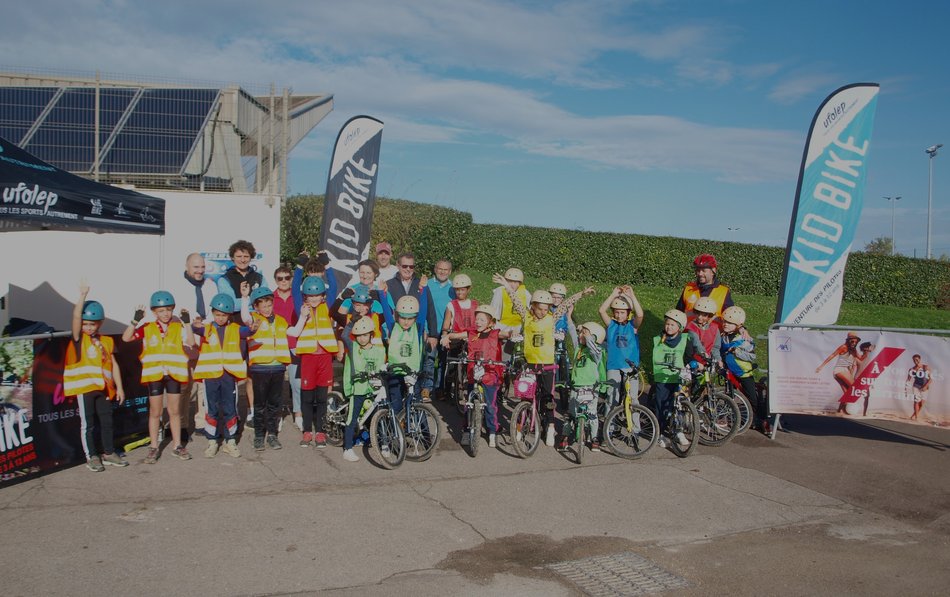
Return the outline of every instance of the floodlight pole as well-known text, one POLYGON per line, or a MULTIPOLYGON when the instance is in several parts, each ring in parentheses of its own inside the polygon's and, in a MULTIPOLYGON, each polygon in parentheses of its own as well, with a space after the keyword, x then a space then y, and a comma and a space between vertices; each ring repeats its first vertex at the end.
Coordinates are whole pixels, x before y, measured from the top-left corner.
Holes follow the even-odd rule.
POLYGON ((895 233, 896 229, 895 225, 896 219, 896 202, 900 200, 903 197, 899 196, 893 197, 885 196, 884 198, 889 201, 892 205, 892 234, 891 238, 892 244, 892 250, 891 255, 896 255, 896 246, 895 233))
POLYGON ((932 220, 932 205, 933 159, 937 154, 938 150, 944 145, 941 144, 936 144, 924 150, 929 156, 929 179, 928 202, 927 237, 927 259, 932 259, 931 242, 932 220))

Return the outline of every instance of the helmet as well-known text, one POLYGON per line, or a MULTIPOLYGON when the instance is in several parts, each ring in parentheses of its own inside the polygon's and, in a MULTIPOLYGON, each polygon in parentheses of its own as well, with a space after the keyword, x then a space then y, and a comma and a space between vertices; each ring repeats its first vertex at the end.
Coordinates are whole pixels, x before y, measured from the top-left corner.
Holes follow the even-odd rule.
POLYGON ((515 268, 510 268, 504 273, 504 278, 507 280, 522 282, 524 281, 524 274, 521 269, 515 268))
POLYGON ((494 320, 497 320, 497 315, 494 309, 491 304, 481 304, 475 309, 475 313, 483 313, 489 316, 494 320))
POLYGON ((100 321, 104 320, 104 310, 101 304, 97 301, 90 300, 83 303, 82 315, 81 317, 83 321, 100 321))
POLYGON ((362 285, 358 285, 364 287, 360 289, 356 289, 355 293, 351 296, 351 302, 364 304, 373 302, 373 299, 370 295, 368 289, 362 285))
POLYGON ((567 289, 565 285, 561 283, 553 283, 548 290, 551 294, 558 294, 563 296, 567 296, 567 289))
POLYGON ((458 289, 456 288, 472 287, 472 282, 469 276, 465 274, 458 274, 453 278, 452 287, 458 289))
POLYGON ((548 291, 541 289, 534 292, 531 297, 531 302, 535 303, 551 305, 553 303, 553 299, 548 291))
POLYGON ((326 285, 322 278, 315 276, 308 276, 303 281, 301 288, 303 295, 318 295, 325 294, 326 290, 326 285))
POLYGON ((722 317, 724 321, 740 326, 743 325, 746 319, 746 313, 741 307, 735 306, 731 306, 724 311, 722 317))
POLYGON ((686 328, 687 323, 687 319, 686 315, 682 311, 675 309, 671 309, 666 312, 664 316, 666 319, 670 319, 674 321, 679 324, 681 330, 686 328))
POLYGON ((234 312, 235 303, 233 298, 229 295, 225 293, 219 293, 213 297, 210 304, 211 308, 229 314, 234 312))
POLYGON ((415 297, 407 295, 402 297, 397 301, 396 308, 397 314, 406 317, 414 317, 418 315, 419 311, 419 302, 415 297))
POLYGON ((630 310, 631 306, 625 298, 621 297, 617 297, 611 302, 610 307, 612 309, 619 309, 630 310))
POLYGON ((351 332, 352 336, 357 336, 375 332, 375 323, 371 317, 362 317, 353 324, 351 332))
POLYGON ((175 300, 171 293, 163 290, 160 290, 153 293, 150 300, 150 308, 162 307, 166 306, 175 307, 175 300))
POLYGON ((694 268, 708 268, 717 269, 718 265, 716 258, 711 254, 701 254, 696 257, 693 262, 694 268))
POLYGON ((250 300, 252 304, 256 304, 257 301, 264 298, 273 298, 273 293, 268 287, 260 286, 252 291, 250 296, 250 300))
POLYGON ((715 314, 719 311, 719 307, 715 300, 709 297, 701 297, 694 303, 693 310, 697 312, 711 314, 715 314))
POLYGON ((580 328, 588 330, 594 337, 597 344, 602 344, 606 336, 606 332, 604 328, 601 324, 594 322, 588 322, 583 324, 580 328))

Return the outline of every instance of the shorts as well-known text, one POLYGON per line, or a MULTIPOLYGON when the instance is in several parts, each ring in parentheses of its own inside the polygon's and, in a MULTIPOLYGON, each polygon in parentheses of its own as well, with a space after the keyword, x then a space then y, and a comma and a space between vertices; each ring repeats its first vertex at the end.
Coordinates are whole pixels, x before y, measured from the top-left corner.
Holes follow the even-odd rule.
POLYGON ((916 404, 923 401, 925 397, 925 394, 927 390, 923 390, 919 387, 913 387, 912 391, 913 395, 913 399, 916 404))
POLYGON ((148 396, 161 396, 166 393, 171 394, 181 394, 183 384, 169 376, 165 375, 161 380, 155 381, 147 382, 147 390, 148 396))
POLYGON ((312 354, 307 354, 301 355, 300 365, 298 369, 298 374, 301 380, 301 390, 309 390, 319 387, 332 387, 333 383, 333 355, 330 353, 312 354))

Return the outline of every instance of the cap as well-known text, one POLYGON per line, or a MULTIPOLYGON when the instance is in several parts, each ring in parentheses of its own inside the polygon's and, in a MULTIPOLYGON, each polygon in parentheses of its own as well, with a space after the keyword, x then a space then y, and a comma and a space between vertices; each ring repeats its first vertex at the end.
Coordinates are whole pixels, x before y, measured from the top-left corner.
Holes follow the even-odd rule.
POLYGON ((391 256, 393 251, 390 243, 386 242, 381 242, 376 245, 375 250, 376 254, 383 252, 389 253, 391 256))

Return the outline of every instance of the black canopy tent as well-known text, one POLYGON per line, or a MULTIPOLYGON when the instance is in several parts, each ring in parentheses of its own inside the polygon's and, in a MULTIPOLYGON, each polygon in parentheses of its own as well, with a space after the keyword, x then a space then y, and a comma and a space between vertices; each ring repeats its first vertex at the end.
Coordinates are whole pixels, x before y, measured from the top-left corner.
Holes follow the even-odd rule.
POLYGON ((56 230, 165 235, 165 201, 145 194, 95 182, 56 168, 0 137, 0 188, 3 192, 0 207, 0 231, 56 230))

